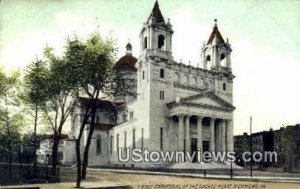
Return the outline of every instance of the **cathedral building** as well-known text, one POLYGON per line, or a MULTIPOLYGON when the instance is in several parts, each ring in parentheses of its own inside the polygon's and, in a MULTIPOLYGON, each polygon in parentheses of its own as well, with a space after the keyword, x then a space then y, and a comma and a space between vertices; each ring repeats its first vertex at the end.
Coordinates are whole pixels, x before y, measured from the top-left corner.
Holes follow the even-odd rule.
MULTIPOLYGON (((115 65, 116 69, 124 74, 124 79, 129 80, 132 85, 132 92, 124 97, 119 97, 112 100, 99 100, 99 108, 97 112, 97 123, 90 148, 89 161, 89 166, 139 166, 133 162, 123 163, 118 160, 118 149, 133 149, 137 148, 160 151, 170 151, 179 150, 192 152, 198 149, 202 151, 233 151, 233 112, 235 108, 232 104, 234 74, 232 74, 230 57, 232 49, 228 41, 223 39, 216 22, 207 42, 202 46, 200 55, 201 67, 196 67, 177 62, 173 59, 172 48, 172 37, 174 32, 170 20, 165 20, 156 1, 150 15, 144 23, 140 32, 140 54, 138 58, 132 56, 132 46, 128 43, 126 47, 126 55, 120 58, 115 65)), ((80 125, 82 108, 78 106, 74 111, 71 118, 71 133, 76 134, 78 125, 80 125)), ((67 149, 64 164, 75 162, 75 153, 67 149)), ((82 149, 84 146, 88 131, 88 126, 82 141, 82 149)), ((86 99, 82 98, 78 100, 81 105, 85 104, 86 99)), ((70 143, 70 148, 74 145, 70 143)), ((153 166, 149 164, 145 166, 153 166)))

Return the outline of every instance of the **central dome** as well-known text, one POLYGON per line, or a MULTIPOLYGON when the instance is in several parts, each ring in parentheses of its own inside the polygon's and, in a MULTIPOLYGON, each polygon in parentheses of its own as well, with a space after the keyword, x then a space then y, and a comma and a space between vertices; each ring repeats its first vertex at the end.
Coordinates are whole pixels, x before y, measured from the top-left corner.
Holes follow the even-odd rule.
POLYGON ((118 71, 132 71, 136 72, 137 71, 137 67, 136 69, 135 65, 137 61, 137 58, 136 58, 131 55, 128 54, 124 56, 119 59, 115 65, 115 69, 118 71))
POLYGON ((117 71, 131 71, 135 72, 137 71, 137 67, 136 69, 135 65, 137 61, 137 57, 136 59, 133 55, 132 57, 132 47, 130 43, 129 42, 126 46, 126 55, 120 58, 117 62, 114 67, 117 71))

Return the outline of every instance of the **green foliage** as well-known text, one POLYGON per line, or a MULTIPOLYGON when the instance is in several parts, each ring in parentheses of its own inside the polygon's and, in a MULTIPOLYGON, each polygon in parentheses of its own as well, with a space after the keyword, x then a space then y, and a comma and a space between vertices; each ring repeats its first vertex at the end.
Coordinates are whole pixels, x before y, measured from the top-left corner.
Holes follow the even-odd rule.
POLYGON ((24 101, 28 104, 41 107, 45 105, 45 102, 48 96, 48 94, 47 87, 49 83, 49 70, 48 70, 45 62, 37 59, 37 60, 31 63, 27 68, 26 73, 24 79, 24 92, 25 90, 23 97, 24 101))
POLYGON ((21 141, 21 129, 24 125, 24 116, 20 114, 11 114, 7 113, 1 116, 0 123, 0 151, 2 151, 8 153, 13 153, 17 152, 20 147, 21 141))
POLYGON ((0 98, 4 98, 2 97, 9 94, 11 94, 10 91, 20 82, 19 79, 20 73, 17 71, 12 72, 10 75, 7 75, 4 71, 2 67, 0 67, 0 98))
POLYGON ((49 78, 48 93, 50 98, 55 98, 61 95, 71 95, 69 94, 77 90, 76 89, 77 78, 73 72, 73 67, 72 62, 66 61, 65 57, 60 58, 54 55, 53 52, 53 48, 47 47, 44 50, 44 56, 46 57, 48 65, 49 65, 49 78))
POLYGON ((76 36, 72 39, 67 39, 66 51, 65 55, 66 61, 71 63, 73 67, 71 70, 76 76, 77 86, 86 94, 91 97, 93 96, 94 92, 98 90, 102 90, 107 83, 109 83, 112 72, 113 65, 115 61, 115 54, 116 50, 115 46, 114 41, 110 38, 103 39, 99 34, 93 33, 88 40, 84 41, 79 40, 76 36))
POLYGON ((16 109, 19 105, 18 97, 19 89, 19 82, 20 84, 19 77, 19 72, 13 72, 9 75, 6 75, 2 69, 0 71, 1 78, 0 81, 1 88, 0 105, 1 106, 0 113, 0 152, 7 154, 12 155, 17 152, 20 146, 21 129, 24 125, 24 116, 16 109))
POLYGON ((116 54, 116 50, 114 42, 111 38, 104 39, 98 34, 94 32, 88 39, 84 41, 79 39, 76 36, 72 39, 68 39, 67 42, 65 56, 65 61, 71 63, 68 65, 72 66, 72 72, 76 77, 76 86, 78 87, 78 91, 82 94, 88 96, 89 102, 80 128, 79 133, 76 144, 77 168, 77 187, 79 187, 81 178, 85 178, 86 169, 88 158, 88 153, 94 126, 95 124, 96 108, 97 108, 96 104, 98 99, 101 92, 104 92, 106 86, 110 84, 112 80, 113 76, 113 67, 115 60, 116 54), (81 168, 80 147, 80 143, 77 142, 81 140, 83 132, 85 126, 89 117, 91 117, 91 123, 83 156, 83 169, 81 174, 81 168))
MULTIPOLYGON (((24 154, 27 154, 33 156, 34 156, 34 148, 35 142, 34 137, 35 137, 33 132, 29 132, 24 134, 21 136, 22 153, 24 154)), ((38 135, 36 136, 37 144, 35 145, 38 145, 42 139, 42 135, 38 135)))
POLYGON ((78 94, 77 87, 77 76, 74 74, 72 62, 66 61, 65 55, 61 58, 54 55, 53 52, 53 48, 47 46, 44 50, 44 56, 45 56, 48 69, 48 82, 44 89, 47 93, 47 97, 45 100, 47 104, 43 107, 44 115, 47 121, 51 126, 53 131, 60 133, 60 131, 74 104, 74 100, 78 94))

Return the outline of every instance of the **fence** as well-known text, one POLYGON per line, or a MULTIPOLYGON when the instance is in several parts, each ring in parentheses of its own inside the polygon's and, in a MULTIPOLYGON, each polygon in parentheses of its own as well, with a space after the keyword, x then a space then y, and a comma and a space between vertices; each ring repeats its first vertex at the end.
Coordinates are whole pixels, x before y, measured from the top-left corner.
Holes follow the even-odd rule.
POLYGON ((46 165, 39 165, 39 164, 35 167, 33 166, 34 158, 33 154, 12 154, 0 152, 0 185, 16 184, 29 183, 36 183, 55 182, 59 182, 59 174, 60 172, 59 167, 57 167, 56 174, 52 176, 51 172, 52 166, 46 165))

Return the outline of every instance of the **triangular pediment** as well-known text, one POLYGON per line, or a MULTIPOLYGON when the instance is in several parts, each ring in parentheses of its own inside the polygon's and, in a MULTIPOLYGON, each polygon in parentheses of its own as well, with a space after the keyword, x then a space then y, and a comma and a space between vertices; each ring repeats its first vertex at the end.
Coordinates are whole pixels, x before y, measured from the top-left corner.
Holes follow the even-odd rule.
POLYGON ((206 91, 199 94, 187 97, 181 99, 182 102, 195 105, 200 105, 210 107, 222 108, 231 109, 235 109, 235 107, 230 103, 221 98, 214 93, 210 91, 206 91))
POLYGON ((220 102, 216 101, 216 100, 209 97, 201 97, 194 99, 186 101, 188 102, 198 104, 203 104, 213 106, 222 107, 222 103, 221 105, 220 102))

